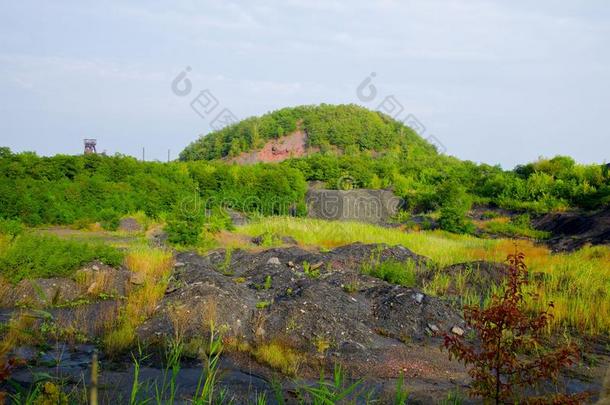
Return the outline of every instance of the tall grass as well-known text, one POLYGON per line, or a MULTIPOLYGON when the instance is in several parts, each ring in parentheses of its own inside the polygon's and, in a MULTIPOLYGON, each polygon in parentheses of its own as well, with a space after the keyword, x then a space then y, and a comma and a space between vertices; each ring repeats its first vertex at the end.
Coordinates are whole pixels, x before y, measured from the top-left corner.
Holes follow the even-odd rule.
POLYGON ((158 303, 164 295, 173 266, 173 258, 171 252, 159 249, 145 248, 139 248, 127 254, 125 264, 131 272, 140 285, 129 293, 122 309, 117 327, 106 335, 104 339, 104 346, 110 353, 117 353, 131 346, 135 340, 135 330, 140 324, 153 314, 158 303))
POLYGON ((526 262, 532 275, 539 273, 544 275, 540 283, 532 283, 528 288, 538 296, 528 298, 527 304, 530 309, 540 311, 551 301, 555 304, 552 328, 573 327, 582 332, 593 334, 610 332, 610 246, 585 247, 575 252, 555 254, 545 247, 526 240, 496 239, 484 239, 466 235, 458 235, 440 231, 426 231, 407 233, 400 230, 353 222, 332 222, 320 220, 285 217, 267 217, 239 228, 235 232, 247 235, 273 234, 293 237, 301 244, 329 248, 356 242, 367 243, 385 243, 391 245, 401 244, 419 254, 429 257, 439 267, 476 260, 504 261, 508 254, 520 251, 526 254, 526 262))

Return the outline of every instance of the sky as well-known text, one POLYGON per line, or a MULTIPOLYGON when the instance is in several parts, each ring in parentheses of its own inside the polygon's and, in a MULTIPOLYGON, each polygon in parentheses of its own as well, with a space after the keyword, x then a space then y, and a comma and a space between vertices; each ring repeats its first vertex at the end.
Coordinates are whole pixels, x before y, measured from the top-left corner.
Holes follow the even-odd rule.
POLYGON ((97 138, 98 150, 141 157, 144 147, 146 160, 174 158, 184 147, 222 121, 213 121, 221 113, 240 119, 293 105, 328 103, 356 103, 372 109, 385 109, 393 99, 398 119, 417 123, 422 136, 433 141, 447 154, 478 162, 499 164, 508 169, 542 156, 569 155, 583 163, 610 162, 610 133, 607 122, 610 115, 610 3, 606 0, 569 1, 417 0, 390 1, 330 0, 208 1, 60 1, 0 0, 0 144, 16 151, 34 151, 41 155, 82 153, 83 138, 97 138))

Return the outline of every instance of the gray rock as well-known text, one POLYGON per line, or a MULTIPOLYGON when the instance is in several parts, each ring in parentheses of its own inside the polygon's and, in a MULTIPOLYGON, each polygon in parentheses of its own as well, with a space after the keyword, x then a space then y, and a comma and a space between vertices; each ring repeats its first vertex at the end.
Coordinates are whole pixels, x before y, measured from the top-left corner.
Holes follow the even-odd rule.
POLYGON ((276 257, 272 257, 268 259, 267 264, 272 265, 281 265, 280 259, 276 257))

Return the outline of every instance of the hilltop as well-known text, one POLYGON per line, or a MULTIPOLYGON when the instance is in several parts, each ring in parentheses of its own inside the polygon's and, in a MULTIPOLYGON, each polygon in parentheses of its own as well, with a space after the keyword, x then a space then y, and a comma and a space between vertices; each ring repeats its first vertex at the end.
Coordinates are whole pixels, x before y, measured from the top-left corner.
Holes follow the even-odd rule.
POLYGON ((277 161, 292 157, 299 157, 317 152, 335 152, 339 154, 367 151, 381 152, 391 150, 409 151, 418 154, 436 154, 434 147, 422 139, 412 129, 384 114, 355 105, 322 105, 300 106, 280 109, 258 117, 250 117, 230 126, 201 137, 186 148, 180 155, 180 161, 226 159, 246 163, 254 160, 243 158, 255 151, 265 152, 258 161, 277 161))

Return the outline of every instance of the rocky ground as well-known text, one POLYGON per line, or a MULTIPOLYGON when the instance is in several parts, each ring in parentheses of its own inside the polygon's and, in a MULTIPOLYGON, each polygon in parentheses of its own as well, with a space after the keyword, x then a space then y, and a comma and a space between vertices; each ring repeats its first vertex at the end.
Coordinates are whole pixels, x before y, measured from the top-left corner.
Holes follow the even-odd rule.
MULTIPOLYGON (((273 343, 299 357, 298 364, 290 371, 305 383, 315 381, 321 369, 329 372, 335 364, 341 364, 351 378, 365 378, 367 388, 391 395, 398 377, 404 374, 414 402, 429 403, 442 399, 452 390, 466 391, 468 376, 460 364, 448 361, 447 353, 439 350, 444 333, 470 336, 454 300, 433 297, 424 293, 421 287, 433 274, 427 259, 401 246, 352 244, 329 251, 305 250, 295 245, 256 251, 219 249, 203 256, 191 252, 177 253, 174 271, 165 295, 152 317, 139 327, 137 334, 143 344, 154 347, 178 336, 186 343, 204 340, 209 334, 210 320, 224 337, 227 347, 223 362, 226 385, 236 397, 244 401, 256 391, 267 390, 278 370, 255 357, 256 348, 273 343), (363 273, 363 266, 377 265, 389 260, 413 267, 417 276, 413 287, 397 286, 363 273)), ((113 296, 103 300, 87 301, 82 298, 104 280, 111 284, 118 298, 135 283, 126 270, 109 268, 94 262, 78 273, 77 280, 60 279, 23 281, 3 301, 5 307, 23 306, 25 299, 31 306, 48 308, 42 313, 37 313, 41 323, 50 318, 62 321, 64 325, 79 325, 83 335, 95 338, 103 328, 106 316, 119 310, 120 299, 113 296)), ((26 347, 18 348, 18 355, 29 360, 33 369, 18 371, 16 378, 25 383, 32 379, 31 370, 44 371, 49 367, 43 356, 65 355, 67 360, 63 373, 76 380, 85 377, 93 347, 74 344, 44 351, 26 347)), ((595 342, 590 344, 596 360, 594 368, 585 364, 563 378, 562 384, 571 391, 598 390, 607 362, 607 342, 595 342)), ((109 359, 102 352, 102 384, 113 389, 105 392, 111 403, 114 394, 129 394, 132 374, 131 358, 109 359)), ((479 274, 469 282, 468 287, 481 293, 502 279, 504 264, 474 261, 434 270, 451 273, 468 267, 479 274)), ((194 390, 201 368, 197 362, 181 370, 182 394, 187 395, 194 390)), ((160 361, 150 359, 143 367, 150 376, 160 375, 160 361)), ((285 394, 289 399, 294 391, 295 376, 282 378, 285 394)), ((456 296, 460 293, 451 284, 446 294, 456 296)), ((7 309, 3 314, 6 320, 15 309, 7 309)))
POLYGON ((551 232, 552 238, 547 242, 554 251, 569 251, 578 249, 587 244, 597 245, 610 243, 610 207, 597 212, 591 213, 570 212, 546 214, 534 220, 533 226, 539 230, 551 232))

